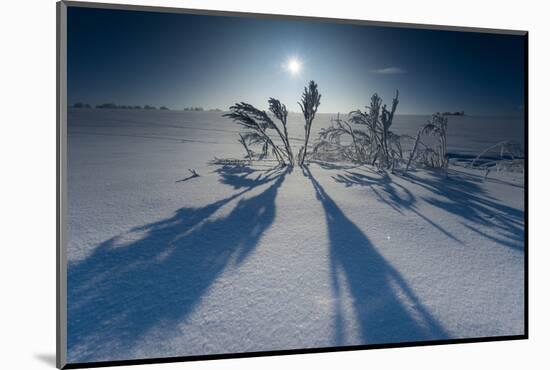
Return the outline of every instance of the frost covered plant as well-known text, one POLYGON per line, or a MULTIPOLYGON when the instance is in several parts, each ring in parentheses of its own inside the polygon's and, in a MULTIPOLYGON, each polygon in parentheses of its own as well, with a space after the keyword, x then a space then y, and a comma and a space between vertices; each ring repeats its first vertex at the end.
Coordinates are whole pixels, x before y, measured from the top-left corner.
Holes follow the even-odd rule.
MULTIPOLYGON (((230 107, 230 112, 223 115, 230 118, 239 124, 245 127, 248 131, 241 135, 239 141, 244 146, 247 151, 247 156, 251 159, 252 153, 249 146, 256 145, 261 146, 261 151, 258 158, 263 159, 270 151, 280 164, 284 166, 287 162, 291 163, 292 154, 288 152, 288 147, 282 148, 275 144, 267 131, 272 130, 277 132, 285 144, 288 140, 283 137, 283 134, 271 118, 266 111, 260 110, 248 103, 240 102, 230 107)), ((284 113, 287 109, 276 100, 272 98, 270 104, 281 106, 281 119, 284 115, 285 121, 285 133, 286 131, 286 114, 282 113, 284 107, 284 113)))
MULTIPOLYGON (((507 156, 512 161, 518 157, 522 157, 523 153, 519 144, 515 142, 511 141, 501 141, 487 148, 481 152, 474 158, 470 164, 470 167, 474 167, 479 160, 486 154, 492 151, 498 151, 499 153, 500 160, 506 160, 507 156)), ((495 161, 484 163, 483 166, 494 165, 497 161, 496 159, 495 161)))
POLYGON ((345 120, 341 120, 339 112, 336 119, 331 119, 332 123, 330 127, 321 129, 319 135, 319 139, 312 149, 312 156, 316 157, 321 156, 327 157, 332 151, 331 159, 344 159, 361 163, 365 159, 364 148, 368 143, 369 137, 363 131, 352 128, 350 124, 345 120), (352 143, 351 145, 341 145, 341 138, 344 136, 350 136, 352 143))
POLYGON ((387 167, 394 168, 397 160, 402 159, 402 151, 400 143, 399 136, 389 130, 393 122, 394 115, 399 101, 399 92, 397 89, 396 95, 393 99, 391 109, 388 111, 385 104, 382 108, 382 112, 380 117, 381 129, 381 138, 383 159, 387 167))
POLYGON ((289 138, 287 127, 287 122, 288 112, 286 106, 276 99, 270 98, 268 102, 269 104, 269 109, 273 114, 282 124, 283 128, 283 132, 281 132, 275 124, 275 128, 284 144, 288 159, 290 164, 294 164, 294 159, 290 143, 289 138))
POLYGON ((247 154, 245 157, 246 158, 250 160, 252 160, 253 156, 253 154, 246 141, 242 134, 239 134, 239 138, 238 140, 244 148, 247 154))
POLYGON ((303 147, 301 148, 299 156, 299 162, 300 166, 302 166, 307 155, 308 145, 311 128, 314 119, 318 108, 320 104, 321 94, 319 94, 317 85, 314 81, 310 81, 309 85, 306 87, 304 89, 301 100, 298 104, 299 104, 303 114, 305 122, 305 142, 303 147))
POLYGON ((410 165, 413 161, 419 162, 429 167, 440 168, 446 170, 448 166, 447 149, 447 125, 448 119, 444 116, 438 113, 432 116, 429 122, 420 129, 417 135, 413 149, 411 153, 406 167, 406 171, 409 169, 410 165), (434 136, 436 139, 436 144, 430 147, 424 144, 421 140, 422 135, 434 136))
POLYGON ((485 177, 487 177, 491 171, 524 172, 525 161, 524 160, 524 153, 520 145, 513 141, 502 141, 490 146, 478 154, 468 165, 468 167, 482 169, 486 170, 485 177), (489 153, 493 154, 489 158, 483 157, 489 153))
MULTIPOLYGON (((230 107, 230 112, 222 116, 230 118, 237 123, 245 127, 247 131, 239 136, 238 140, 244 148, 246 152, 245 158, 252 160, 255 156, 262 160, 271 152, 273 155, 282 166, 288 165, 294 165, 295 160, 288 133, 288 111, 285 105, 275 98, 268 99, 269 109, 269 113, 259 109, 250 104, 244 102, 238 103, 230 107), (276 145, 274 140, 270 135, 270 130, 275 131, 283 146, 276 145), (261 150, 257 155, 252 151, 251 146, 260 146, 261 150), (275 120, 279 121, 282 129, 278 125, 275 120)), ((299 160, 301 166, 307 152, 307 148, 311 125, 313 121, 319 105, 321 96, 318 92, 316 83, 312 80, 305 89, 300 104, 305 120, 305 147, 300 151, 299 160)))
POLYGON ((389 111, 386 105, 382 105, 382 99, 375 93, 371 98, 370 106, 366 107, 366 111, 358 110, 350 112, 350 122, 365 127, 364 134, 367 138, 363 152, 365 161, 369 161, 373 165, 377 164, 381 167, 392 168, 395 166, 397 160, 401 159, 402 153, 399 136, 394 133, 390 130, 398 103, 399 92, 397 91, 389 111))
POLYGON ((319 135, 319 142, 316 146, 317 151, 325 149, 331 145, 340 149, 342 156, 359 163, 367 163, 381 167, 394 169, 398 161, 402 160, 403 154, 400 141, 401 137, 390 130, 399 101, 399 92, 397 91, 389 110, 376 93, 371 97, 370 105, 366 107, 365 111, 357 110, 350 112, 348 121, 337 119, 333 121, 333 125, 326 129, 322 129, 319 135), (351 147, 340 144, 340 138, 345 135, 350 135, 352 143, 351 147), (358 125, 354 129, 351 124, 358 125))

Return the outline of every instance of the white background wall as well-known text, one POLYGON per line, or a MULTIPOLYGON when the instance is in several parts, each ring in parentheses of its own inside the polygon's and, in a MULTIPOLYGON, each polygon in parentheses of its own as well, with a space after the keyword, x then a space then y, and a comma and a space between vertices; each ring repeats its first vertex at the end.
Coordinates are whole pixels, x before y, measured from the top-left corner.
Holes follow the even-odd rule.
MULTIPOLYGON (((0 367, 6 369, 36 369, 53 367, 55 350, 55 69, 55 0, 12 0, 2 2, 0 28, 0 93, 2 97, 0 111, 0 222, 0 339, 0 367)), ((548 188, 550 124, 549 114, 550 25, 549 13, 543 1, 471 0, 450 1, 426 0, 357 1, 281 0, 260 3, 253 0, 164 1, 156 0, 126 0, 134 4, 333 17, 479 27, 525 29, 530 30, 530 152, 530 175, 529 232, 530 238, 530 340, 523 341, 457 345, 229 360, 144 366, 139 368, 176 369, 279 369, 283 368, 352 369, 417 368, 444 369, 495 368, 501 369, 540 368, 550 363, 547 357, 550 349, 549 260, 550 241, 545 232, 548 227, 546 209, 549 204, 548 188)))

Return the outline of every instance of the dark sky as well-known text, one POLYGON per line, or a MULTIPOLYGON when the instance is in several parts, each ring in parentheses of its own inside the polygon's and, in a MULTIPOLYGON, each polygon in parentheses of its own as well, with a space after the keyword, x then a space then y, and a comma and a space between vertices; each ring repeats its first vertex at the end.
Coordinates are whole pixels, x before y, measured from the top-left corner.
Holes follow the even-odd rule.
POLYGON ((398 113, 427 114, 437 111, 465 111, 469 114, 520 114, 524 103, 524 38, 520 36, 366 26, 295 20, 279 20, 96 9, 68 7, 68 91, 69 105, 79 101, 94 105, 106 102, 121 104, 166 106, 175 109, 191 106, 226 109, 236 101, 245 101, 266 109, 266 100, 272 96, 280 99, 290 110, 299 111, 297 102, 306 83, 312 79, 318 83, 322 98, 320 112, 347 112, 365 106, 376 91, 389 103, 396 89, 400 89, 400 104, 398 113), (302 65, 299 73, 291 74, 286 66, 292 58, 302 65))

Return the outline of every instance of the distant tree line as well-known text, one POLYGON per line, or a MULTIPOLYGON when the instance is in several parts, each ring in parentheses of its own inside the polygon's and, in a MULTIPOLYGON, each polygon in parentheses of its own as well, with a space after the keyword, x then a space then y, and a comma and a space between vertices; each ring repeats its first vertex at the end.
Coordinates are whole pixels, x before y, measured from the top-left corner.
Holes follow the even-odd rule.
MULTIPOLYGON (((455 112, 445 112, 441 113, 441 115, 446 116, 464 116, 465 114, 465 112, 463 111, 457 111, 455 112)), ((437 114, 440 114, 438 111, 437 114)))
POLYGON ((81 102, 78 102, 73 105, 74 108, 91 108, 91 105, 89 104, 85 104, 81 102))
MULTIPOLYGON (((105 103, 96 105, 95 106, 96 109, 133 109, 156 110, 156 109, 163 110, 171 110, 165 106, 160 106, 158 109, 156 106, 148 105, 147 104, 143 106, 139 105, 120 105, 113 103, 105 103)), ((74 108, 89 109, 93 108, 91 104, 80 102, 76 102, 70 107, 74 108)), ((202 106, 191 106, 184 108, 184 111, 196 111, 201 112, 206 110, 202 106)), ((212 109, 208 109, 208 111, 213 112, 220 112, 224 111, 218 108, 214 108, 212 109)))
MULTIPOLYGON (((155 106, 147 105, 142 106, 138 105, 119 105, 112 103, 102 103, 104 104, 99 104, 94 107, 97 109, 136 109, 155 110, 157 109, 155 106)), ((76 108, 85 108, 89 109, 93 107, 90 104, 78 102, 71 107, 76 108)), ((163 110, 170 110, 166 106, 162 106, 158 109, 163 110)))

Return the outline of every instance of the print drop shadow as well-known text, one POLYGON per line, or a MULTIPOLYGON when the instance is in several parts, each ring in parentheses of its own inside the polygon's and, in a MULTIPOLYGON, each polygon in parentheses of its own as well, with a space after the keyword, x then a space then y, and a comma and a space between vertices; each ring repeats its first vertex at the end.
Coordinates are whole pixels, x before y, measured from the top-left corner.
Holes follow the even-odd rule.
POLYGON ((461 243, 460 239, 438 224, 436 220, 430 219, 419 211, 416 206, 416 196, 405 186, 393 181, 392 176, 396 176, 410 183, 422 187, 433 195, 422 199, 427 203, 459 218, 465 227, 478 234, 503 246, 520 251, 524 250, 524 211, 506 205, 489 195, 480 184, 485 180, 480 176, 474 175, 449 169, 449 177, 436 170, 424 170, 428 176, 418 176, 412 172, 391 175, 385 171, 375 171, 377 176, 370 176, 364 173, 348 170, 343 174, 332 176, 335 181, 343 184, 347 187, 357 185, 370 187, 380 200, 386 203, 394 210, 402 214, 405 209, 411 211, 423 219, 439 231, 454 241, 461 243), (494 228, 499 230, 500 237, 491 236, 480 229, 478 225, 494 228))
POLYGON ((312 183, 317 197, 324 209, 328 233, 331 276, 335 317, 334 322, 334 343, 345 343, 345 317, 342 305, 344 294, 349 290, 353 303, 354 316, 360 327, 361 344, 388 343, 442 339, 449 338, 448 334, 422 303, 401 275, 376 249, 369 239, 342 211, 306 167, 304 173, 312 183))
POLYGON ((255 249, 263 232, 269 228, 275 217, 275 198, 288 170, 275 170, 268 173, 259 173, 254 178, 229 166, 219 169, 221 181, 241 190, 229 197, 199 208, 181 208, 172 217, 133 229, 139 236, 134 240, 124 245, 116 236, 97 246, 89 257, 68 267, 68 355, 70 362, 117 360, 120 354, 128 354, 149 330, 160 327, 167 333, 173 333, 178 323, 185 319, 201 301, 208 288, 229 265, 238 265, 255 249), (216 211, 234 201, 234 207, 227 216, 209 219, 216 211), (268 187, 260 193, 247 197, 242 196, 262 184, 268 187))

